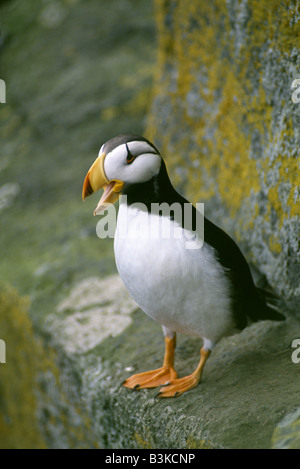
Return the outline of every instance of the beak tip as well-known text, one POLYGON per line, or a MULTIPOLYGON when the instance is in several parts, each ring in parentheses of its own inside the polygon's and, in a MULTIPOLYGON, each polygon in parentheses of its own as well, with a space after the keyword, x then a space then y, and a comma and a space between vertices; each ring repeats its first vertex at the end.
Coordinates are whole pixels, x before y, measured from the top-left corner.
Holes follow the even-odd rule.
POLYGON ((87 197, 91 195, 94 191, 91 185, 89 177, 89 172, 86 177, 83 185, 82 196, 82 198, 83 202, 86 198, 87 197))

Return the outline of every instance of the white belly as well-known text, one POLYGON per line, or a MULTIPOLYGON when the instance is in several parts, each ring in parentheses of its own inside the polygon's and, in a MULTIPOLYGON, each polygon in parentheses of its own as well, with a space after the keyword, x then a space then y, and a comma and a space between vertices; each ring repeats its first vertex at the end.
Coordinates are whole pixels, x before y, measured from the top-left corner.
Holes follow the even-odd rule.
MULTIPOLYGON (((199 249, 187 249, 189 239, 186 232, 178 224, 173 232, 174 223, 167 218, 156 215, 151 215, 147 212, 130 208, 121 203, 120 206, 114 247, 116 263, 121 278, 134 299, 144 311, 149 316, 172 331, 206 338, 216 343, 221 337, 230 333, 233 328, 233 321, 230 306, 229 280, 225 277, 223 268, 216 260, 213 248, 205 244, 199 249), (158 224, 163 228, 158 237, 158 224), (149 228, 149 217, 151 217, 152 232, 149 228)), ((194 243, 199 243, 195 238, 194 243)))

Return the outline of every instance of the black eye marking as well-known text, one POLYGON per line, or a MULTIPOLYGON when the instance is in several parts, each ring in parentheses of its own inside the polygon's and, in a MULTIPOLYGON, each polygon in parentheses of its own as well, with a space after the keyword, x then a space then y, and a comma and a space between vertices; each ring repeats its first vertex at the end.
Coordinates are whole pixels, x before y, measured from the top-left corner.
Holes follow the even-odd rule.
POLYGON ((127 155, 127 159, 126 160, 127 164, 129 164, 133 162, 133 160, 137 157, 131 154, 133 153, 131 153, 127 144, 126 142, 127 155))

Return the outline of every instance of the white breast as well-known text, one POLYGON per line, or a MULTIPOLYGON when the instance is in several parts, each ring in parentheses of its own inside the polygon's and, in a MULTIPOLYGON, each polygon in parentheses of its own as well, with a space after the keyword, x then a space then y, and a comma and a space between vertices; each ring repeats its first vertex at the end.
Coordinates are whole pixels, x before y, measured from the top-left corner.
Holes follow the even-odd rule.
POLYGON ((116 264, 122 280, 134 299, 144 311, 149 316, 171 330, 201 337, 204 337, 216 343, 221 337, 231 332, 233 325, 230 303, 229 281, 224 274, 222 266, 217 262, 213 248, 205 244, 200 248, 201 244, 195 238, 193 241, 198 249, 190 249, 190 233, 185 232, 180 226, 167 218, 151 214, 142 210, 133 209, 121 202, 119 212, 114 244, 116 264))

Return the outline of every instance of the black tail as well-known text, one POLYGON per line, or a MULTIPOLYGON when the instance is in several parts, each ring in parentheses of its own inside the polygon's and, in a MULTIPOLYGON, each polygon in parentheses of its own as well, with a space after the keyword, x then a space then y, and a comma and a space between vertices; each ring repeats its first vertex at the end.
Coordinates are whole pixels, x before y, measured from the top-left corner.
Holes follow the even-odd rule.
POLYGON ((257 287, 256 290, 258 294, 259 299, 258 304, 258 308, 256 312, 256 320, 271 320, 282 321, 286 319, 284 315, 278 311, 280 308, 280 300, 278 296, 274 293, 268 290, 263 289, 257 287))
POLYGON ((268 320, 282 321, 286 319, 286 317, 270 306, 266 304, 265 304, 264 308, 259 311, 258 321, 259 320, 265 320, 270 319, 268 320))

